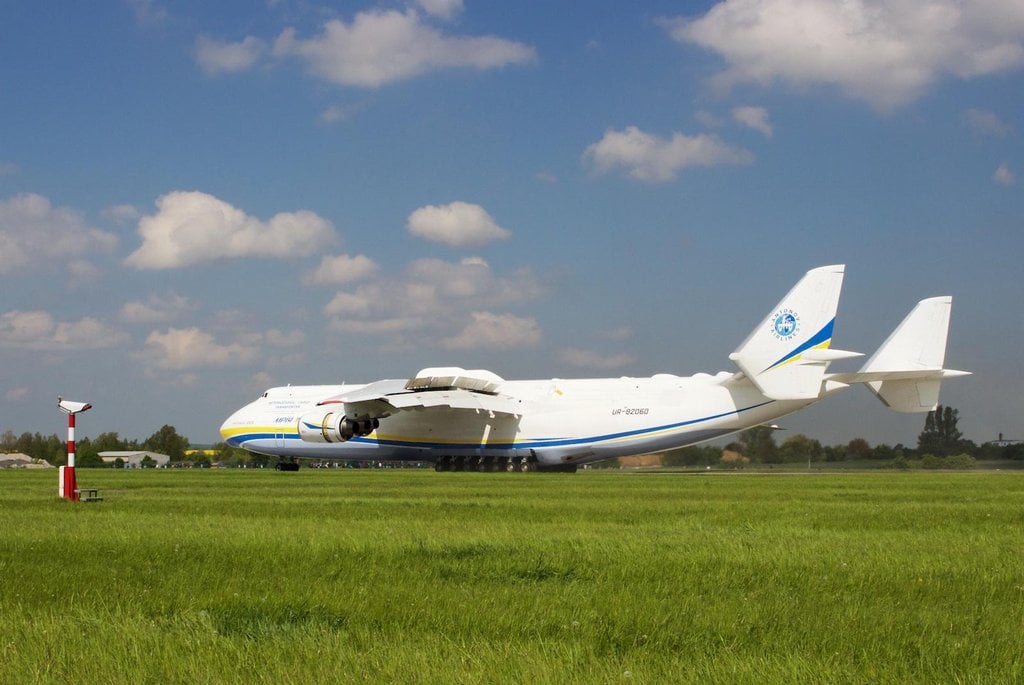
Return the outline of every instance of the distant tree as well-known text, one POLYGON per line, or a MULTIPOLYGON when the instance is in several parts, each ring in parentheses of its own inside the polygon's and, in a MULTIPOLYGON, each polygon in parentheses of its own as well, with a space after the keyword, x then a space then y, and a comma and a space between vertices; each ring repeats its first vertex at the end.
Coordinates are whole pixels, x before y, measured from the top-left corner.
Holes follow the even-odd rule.
POLYGON ((54 435, 44 437, 39 433, 32 433, 24 432, 15 440, 14 451, 20 452, 36 459, 44 460, 54 465, 66 464, 66 444, 64 440, 54 435))
POLYGON ((171 461, 183 461, 185 451, 189 446, 189 441, 187 437, 179 435, 174 427, 169 425, 165 425, 144 441, 142 446, 146 450, 168 455, 171 461))
POLYGON ((15 451, 40 459, 49 459, 50 455, 41 450, 42 444, 42 436, 38 433, 33 434, 28 432, 24 432, 15 440, 15 451))
POLYGON ((104 432, 97 436, 92 442, 97 452, 116 451, 124 451, 128 449, 126 442, 120 438, 117 432, 104 432))
POLYGON ((249 463, 254 455, 246 450, 231 446, 224 442, 213 444, 214 456, 214 461, 229 466, 239 466, 249 463))
POLYGON ((5 430, 0 437, 0 453, 8 453, 16 451, 17 436, 11 430, 5 430))
POLYGON ((765 463, 780 463, 780 458, 774 436, 774 428, 762 425, 753 427, 742 432, 739 441, 742 448, 740 452, 754 461, 765 463))
POLYGON ((77 467, 95 467, 104 465, 103 460, 99 457, 98 452, 92 440, 88 438, 76 441, 75 447, 76 457, 75 463, 77 467))
POLYGON ((1002 458, 1013 460, 1024 460, 1024 443, 1013 443, 1015 444, 1004 445, 1002 452, 1002 458))
POLYGON ((802 434, 796 434, 786 439, 779 448, 780 461, 788 463, 815 461, 821 461, 823 457, 823 449, 819 441, 802 434))
POLYGON ((924 455, 932 455, 938 457, 944 457, 964 451, 965 443, 961 432, 957 426, 959 418, 958 410, 948 406, 938 405, 935 410, 928 413, 923 430, 918 437, 918 453, 924 455))
MULTIPOLYGON (((271 458, 266 455, 255 453, 248 453, 248 462, 251 467, 268 467, 270 463, 271 458)), ((616 460, 607 460, 598 463, 609 465, 607 466, 612 466, 616 465, 616 460)))
POLYGON ((147 454, 140 460, 140 468, 153 468, 156 466, 156 462, 147 454))
POLYGON ((706 446, 690 446, 668 451, 662 455, 662 464, 666 466, 682 466, 709 465, 716 464, 720 458, 722 453, 721 447, 706 446))
POLYGON ((903 458, 902 452, 898 451, 894 448, 888 445, 883 444, 879 444, 872 449, 869 457, 868 458, 876 460, 894 460, 899 458, 903 458))
POLYGON ((862 438, 854 438, 849 441, 845 448, 846 460, 863 460, 871 458, 872 454, 872 449, 868 441, 862 438))
POLYGON ((37 432, 36 437, 41 439, 40 447, 38 448, 42 454, 39 458, 45 459, 55 465, 66 464, 67 458, 67 445, 65 439, 53 434, 43 439, 37 432))
POLYGON ((737 452, 729 450, 722 450, 719 461, 720 465, 725 468, 740 469, 744 467, 750 463, 750 458, 737 452))
POLYGON ((842 445, 831 445, 823 447, 823 456, 825 461, 830 462, 837 462, 844 461, 846 457, 846 448, 842 445))
POLYGON ((1014 442, 1003 444, 992 442, 987 442, 975 449, 973 455, 976 459, 985 460, 1024 460, 1024 442, 1014 442))

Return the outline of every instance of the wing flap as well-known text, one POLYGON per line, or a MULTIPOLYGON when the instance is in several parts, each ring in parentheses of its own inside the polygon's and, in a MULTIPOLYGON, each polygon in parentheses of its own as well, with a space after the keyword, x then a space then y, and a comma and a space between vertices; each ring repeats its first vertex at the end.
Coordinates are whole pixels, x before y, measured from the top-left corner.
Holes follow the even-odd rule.
POLYGON ((518 415, 522 412, 517 408, 517 402, 509 397, 479 393, 463 390, 420 391, 390 396, 386 400, 399 411, 405 409, 418 410, 440 407, 458 410, 482 411, 514 415, 518 415))
POLYGON ((399 411, 428 409, 442 407, 455 410, 480 411, 513 415, 520 415, 519 402, 512 397, 456 387, 438 387, 424 384, 423 389, 408 389, 412 381, 404 380, 379 380, 351 392, 324 399, 319 404, 343 404, 345 415, 355 419, 383 418, 399 411))

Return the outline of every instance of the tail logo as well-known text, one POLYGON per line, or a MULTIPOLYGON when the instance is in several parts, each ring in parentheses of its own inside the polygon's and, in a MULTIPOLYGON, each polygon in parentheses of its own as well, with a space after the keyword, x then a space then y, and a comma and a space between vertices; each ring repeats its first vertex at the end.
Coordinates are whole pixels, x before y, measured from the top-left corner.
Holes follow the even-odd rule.
POLYGON ((773 323, 772 330, 773 335, 778 339, 784 341, 791 340, 799 331, 799 318, 793 310, 786 308, 777 312, 772 318, 773 323))

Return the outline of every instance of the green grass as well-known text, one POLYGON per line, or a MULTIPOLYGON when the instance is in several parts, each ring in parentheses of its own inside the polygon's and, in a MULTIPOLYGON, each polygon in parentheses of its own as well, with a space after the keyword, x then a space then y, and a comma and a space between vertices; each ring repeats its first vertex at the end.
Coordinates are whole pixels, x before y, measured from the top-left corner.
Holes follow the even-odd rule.
POLYGON ((56 472, 0 472, 0 683, 213 683, 404 682, 617 683, 716 682, 739 683, 984 683, 1024 681, 1024 562, 1024 475, 1009 473, 888 473, 809 475, 484 474, 405 471, 200 472, 79 470, 80 485, 102 488, 105 502, 75 505, 56 499, 56 472))

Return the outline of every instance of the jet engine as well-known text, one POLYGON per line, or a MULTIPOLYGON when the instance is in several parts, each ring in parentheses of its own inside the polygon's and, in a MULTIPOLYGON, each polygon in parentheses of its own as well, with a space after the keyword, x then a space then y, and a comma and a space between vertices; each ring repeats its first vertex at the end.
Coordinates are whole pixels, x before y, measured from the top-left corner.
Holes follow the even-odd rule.
POLYGON ((323 443, 331 443, 344 442, 356 437, 361 437, 369 434, 379 427, 379 419, 353 419, 334 411, 321 410, 301 416, 298 421, 298 432, 301 439, 306 442, 323 443))

